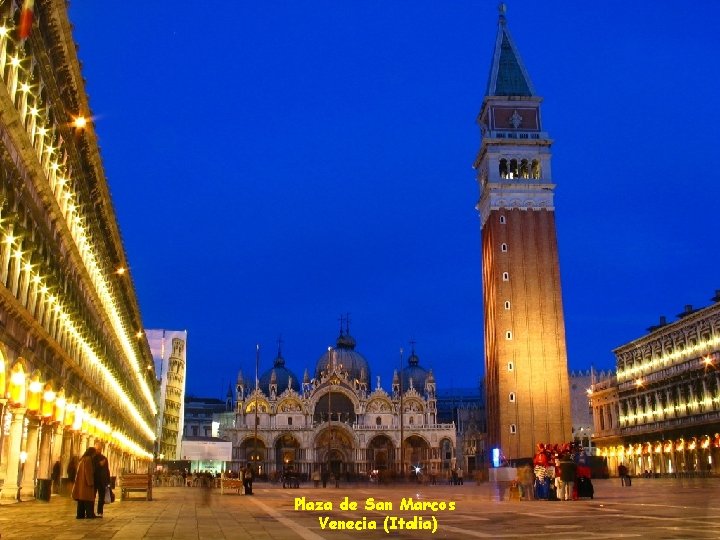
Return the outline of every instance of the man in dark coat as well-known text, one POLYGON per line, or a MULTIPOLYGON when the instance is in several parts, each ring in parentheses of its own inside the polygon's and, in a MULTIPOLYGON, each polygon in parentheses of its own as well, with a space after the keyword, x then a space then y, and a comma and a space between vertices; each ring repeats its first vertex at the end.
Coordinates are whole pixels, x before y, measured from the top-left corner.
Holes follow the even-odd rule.
POLYGON ((103 443, 99 440, 94 443, 96 452, 93 457, 94 479, 94 483, 97 500, 97 517, 103 517, 103 513, 104 509, 106 488, 110 485, 110 472, 107 457, 102 454, 103 443))

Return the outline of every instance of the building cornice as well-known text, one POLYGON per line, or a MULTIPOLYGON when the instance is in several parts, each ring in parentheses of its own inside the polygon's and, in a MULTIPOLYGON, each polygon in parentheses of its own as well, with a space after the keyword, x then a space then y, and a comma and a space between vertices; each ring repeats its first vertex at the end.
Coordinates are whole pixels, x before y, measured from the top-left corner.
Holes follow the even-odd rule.
POLYGON ((554 211, 554 184, 535 183, 529 186, 528 181, 521 182, 500 184, 488 183, 485 187, 479 202, 476 208, 479 212, 481 220, 481 226, 485 224, 492 211, 504 209, 537 210, 543 210, 554 211))

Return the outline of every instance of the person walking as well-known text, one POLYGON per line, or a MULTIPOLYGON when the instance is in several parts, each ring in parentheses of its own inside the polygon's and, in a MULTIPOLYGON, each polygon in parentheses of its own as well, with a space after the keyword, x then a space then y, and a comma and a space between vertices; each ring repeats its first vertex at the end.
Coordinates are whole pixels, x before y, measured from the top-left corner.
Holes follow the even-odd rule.
POLYGON ((72 491, 72 498, 77 501, 77 519, 91 519, 96 517, 94 513, 94 504, 95 495, 94 478, 93 457, 96 452, 95 448, 91 447, 86 450, 78 464, 72 491))
POLYGON ((567 501, 572 500, 573 494, 573 488, 575 480, 577 468, 577 464, 572 460, 568 454, 563 454, 559 461, 560 485, 559 490, 557 495, 559 500, 563 500, 567 501))
POLYGON ((313 473, 312 476, 312 480, 314 484, 315 488, 318 488, 321 480, 321 476, 319 470, 316 469, 313 473))
POLYGON ((247 465, 243 472, 243 481, 244 491, 245 495, 252 495, 253 472, 251 466, 247 465))
POLYGON ((535 476, 531 467, 530 464, 526 464, 518 469, 518 481, 520 485, 521 494, 521 498, 525 500, 535 500, 534 492, 535 476))
POLYGON ((618 465, 618 474, 620 477, 622 486, 631 487, 631 480, 629 475, 628 468, 623 464, 618 465))
POLYGON ((60 460, 56 460, 52 468, 51 478, 52 486, 52 493, 56 494, 60 492, 61 467, 60 460))
POLYGON ((99 440, 95 442, 95 453, 92 458, 94 469, 94 483, 97 499, 97 507, 96 516, 102 518, 103 516, 106 490, 110 485, 110 471, 107 457, 102 454, 103 447, 103 443, 99 440))

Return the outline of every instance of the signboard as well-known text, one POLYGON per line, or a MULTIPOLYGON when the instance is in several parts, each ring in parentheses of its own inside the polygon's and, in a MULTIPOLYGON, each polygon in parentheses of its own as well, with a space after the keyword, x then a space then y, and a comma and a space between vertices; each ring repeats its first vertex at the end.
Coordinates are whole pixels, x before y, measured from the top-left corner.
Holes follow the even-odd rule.
POLYGON ((188 441, 182 440, 182 459, 193 461, 205 461, 209 460, 232 461, 232 443, 228 441, 188 441))

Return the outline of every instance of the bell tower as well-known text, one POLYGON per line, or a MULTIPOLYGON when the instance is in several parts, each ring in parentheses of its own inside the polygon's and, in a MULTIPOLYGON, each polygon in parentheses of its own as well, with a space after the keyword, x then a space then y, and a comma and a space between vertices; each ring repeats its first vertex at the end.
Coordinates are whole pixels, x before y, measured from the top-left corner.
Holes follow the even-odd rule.
POLYGON ((497 34, 487 89, 477 121, 481 130, 481 145, 474 164, 480 191, 479 210, 481 221, 482 269, 484 313, 485 363, 489 448, 498 448, 507 459, 532 457, 537 443, 562 443, 571 441, 571 416, 564 323, 555 222, 554 193, 551 165, 551 140, 543 128, 541 117, 541 98, 537 95, 507 26, 505 7, 501 3, 497 34))

